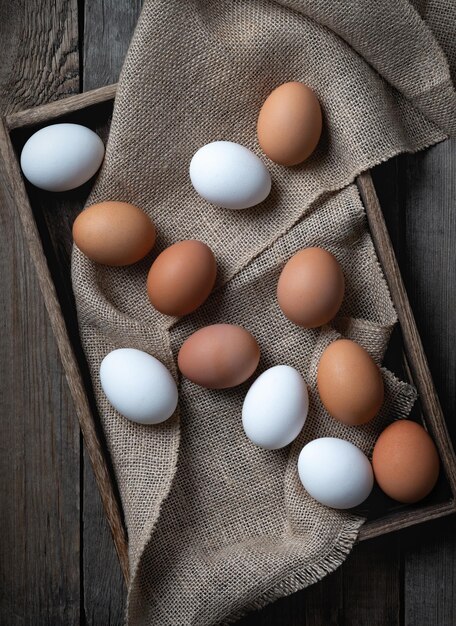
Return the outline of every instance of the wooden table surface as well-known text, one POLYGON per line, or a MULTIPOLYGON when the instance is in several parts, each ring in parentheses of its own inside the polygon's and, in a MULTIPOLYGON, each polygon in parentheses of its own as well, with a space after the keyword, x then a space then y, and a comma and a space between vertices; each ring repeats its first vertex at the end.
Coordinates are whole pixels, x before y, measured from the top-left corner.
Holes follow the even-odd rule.
MULTIPOLYGON (((0 379, 1 416, 0 429, 0 625, 23 625, 122 624, 125 605, 125 589, 90 466, 85 452, 73 406, 37 282, 21 232, 18 216, 7 209, 0 189, 0 290, 1 314, 0 379)), ((452 626, 456 624, 456 519, 451 517, 358 545, 342 567, 320 583, 243 619, 242 625, 353 626, 452 626)), ((422 153, 398 157, 374 170, 377 188, 453 439, 456 440, 456 297, 456 170, 455 143, 447 141, 422 153)), ((5 113, 27 108, 116 81, 141 7, 141 0, 19 0, 14 3, 0 2, 0 111, 5 113)))

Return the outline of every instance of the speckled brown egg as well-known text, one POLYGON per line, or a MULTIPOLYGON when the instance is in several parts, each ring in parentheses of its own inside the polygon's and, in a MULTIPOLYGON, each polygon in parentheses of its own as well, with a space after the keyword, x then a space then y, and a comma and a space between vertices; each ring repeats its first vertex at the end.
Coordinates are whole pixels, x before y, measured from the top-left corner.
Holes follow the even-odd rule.
POLYGON ((78 248, 91 260, 101 264, 112 266, 123 266, 133 264, 141 259, 150 252, 155 242, 156 232, 154 225, 147 215, 139 208, 126 202, 106 201, 90 206, 78 215, 73 225, 73 239, 78 248))
POLYGON ((384 386, 380 370, 369 354, 359 345, 351 340, 339 339, 330 344, 323 353, 318 364, 317 377, 318 390, 322 403, 331 416, 345 424, 354 426, 365 424, 375 417, 383 404, 384 396, 384 386))
POLYGON ((279 278, 277 289, 277 296, 280 307, 287 318, 299 326, 306 328, 314 328, 329 322, 337 313, 341 305, 344 295, 344 278, 342 270, 338 262, 332 254, 321 248, 314 247, 304 249, 295 254, 286 264, 279 278))
POLYGON ((147 290, 150 301, 157 310, 164 314, 172 316, 181 316, 190 313, 198 308, 208 297, 214 285, 217 271, 216 261, 213 252, 205 243, 194 240, 183 240, 169 247, 160 254, 150 268, 147 281, 147 290))
POLYGON ((431 438, 422 426, 410 420, 399 420, 390 425, 382 432, 375 445, 373 453, 372 462, 375 478, 380 487, 388 496, 402 503, 414 503, 426 497, 433 489, 437 481, 439 473, 439 458, 437 450, 431 438))
POLYGON ((183 343, 178 355, 178 367, 182 374, 197 385, 211 389, 223 389, 236 386, 244 382, 253 374, 259 363, 260 351, 257 341, 247 330, 240 326, 227 324, 216 324, 199 329, 183 343))
POLYGON ((299 82, 288 82, 277 87, 268 97, 261 108, 257 124, 257 132, 259 144, 266 155, 276 163, 289 166, 296 165, 306 160, 315 149, 319 141, 322 129, 322 116, 320 104, 312 89, 303 83, 299 82))

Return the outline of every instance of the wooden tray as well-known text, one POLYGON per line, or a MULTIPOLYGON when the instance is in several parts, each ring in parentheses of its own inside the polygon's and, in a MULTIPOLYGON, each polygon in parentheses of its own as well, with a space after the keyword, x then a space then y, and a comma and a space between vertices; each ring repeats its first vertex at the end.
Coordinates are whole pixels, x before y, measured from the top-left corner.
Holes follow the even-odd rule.
MULTIPOLYGON (((93 395, 88 369, 80 343, 70 277, 71 229, 73 221, 85 202, 93 181, 74 191, 58 194, 47 193, 31 186, 22 177, 19 164, 20 151, 28 137, 40 127, 56 121, 69 121, 83 124, 95 130, 106 140, 108 134, 116 86, 112 85, 29 110, 14 114, 2 119, 0 127, 0 182, 5 188, 5 197, 18 211, 56 338, 89 456, 91 461, 124 576, 128 582, 127 537, 119 498, 93 395)), ((422 423, 433 437, 440 454, 442 469, 438 484, 430 496, 416 505, 410 506, 397 504, 377 490, 369 500, 368 520, 361 529, 359 540, 367 539, 452 513, 456 511, 456 460, 413 316, 372 181, 369 173, 364 173, 356 180, 366 211, 371 233, 399 319, 398 329, 394 333, 386 359, 387 366, 417 388, 420 398, 411 417, 422 423)))

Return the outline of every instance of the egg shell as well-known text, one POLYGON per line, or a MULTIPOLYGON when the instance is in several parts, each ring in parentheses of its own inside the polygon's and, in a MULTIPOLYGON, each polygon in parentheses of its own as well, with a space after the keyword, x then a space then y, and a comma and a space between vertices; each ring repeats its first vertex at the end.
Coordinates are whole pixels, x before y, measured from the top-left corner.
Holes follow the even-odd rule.
POLYGON ((282 448, 290 444, 300 433, 304 425, 308 413, 309 401, 306 383, 300 373, 292 367, 287 365, 277 365, 263 372, 251 386, 244 400, 242 412, 243 427, 246 435, 255 445, 269 450, 282 448))
POLYGON ((375 417, 383 404, 384 396, 384 388, 382 376, 379 368, 368 353, 358 344, 348 339, 339 339, 330 344, 323 353, 318 364, 317 379, 318 390, 322 403, 331 416, 343 423, 352 426, 365 424, 375 417))
POLYGON ((309 495, 322 504, 337 509, 348 509, 360 505, 369 495, 373 487, 373 474, 370 462, 360 449, 346 440, 328 437, 316 439, 308 443, 301 451, 298 461, 298 471, 301 482, 309 495))
POLYGON ((86 182, 97 172, 104 158, 104 145, 99 136, 87 127, 81 125, 69 123, 62 123, 45 127, 34 133, 28 140, 24 146, 20 156, 21 167, 25 177, 35 186, 48 191, 58 192, 67 191, 78 187, 86 182))
POLYGON ((427 496, 433 489, 437 481, 439 473, 439 458, 437 450, 430 436, 421 425, 409 420, 399 420, 388 426, 381 434, 374 447, 372 462, 376 480, 380 487, 388 496, 402 503, 415 503, 427 496))
POLYGON ((139 208, 126 202, 107 201, 92 205, 79 214, 73 225, 73 238, 75 243, 84 254, 93 261, 110 266, 123 266, 135 263, 149 253, 155 242, 156 233, 154 225, 146 214, 139 208))
POLYGON ((261 108, 257 124, 257 132, 259 144, 266 155, 273 161, 279 164, 290 166, 299 164, 307 159, 315 149, 320 139, 322 128, 322 116, 320 104, 312 89, 303 83, 297 82, 290 82, 281 85, 274 90, 268 97, 261 108))
POLYGON ((185 315, 197 309, 207 298, 212 290, 216 279, 217 269, 216 261, 213 252, 205 243, 194 240, 186 240, 177 243, 167 248, 159 255, 150 268, 147 280, 147 290, 149 299, 155 308, 162 313, 171 316, 180 316, 185 315))
POLYGON ((106 355, 100 366, 100 380, 102 388, 108 400, 116 410, 129 420, 142 424, 158 424, 172 416, 176 409, 178 400, 178 394, 176 384, 168 369, 157 359, 145 352, 131 348, 119 348, 106 355))
POLYGON ((209 202, 223 208, 232 209, 245 209, 261 203, 269 195, 271 187, 271 180, 270 175, 265 165, 255 154, 245 147, 237 143, 226 141, 215 141, 200 148, 194 155, 191 161, 189 172, 191 181, 197 193, 209 202))
POLYGON ((253 336, 245 329, 239 326, 227 324, 216 324, 201 328, 190 336, 183 344, 178 355, 178 367, 184 376, 199 386, 212 389, 223 389, 236 386, 244 382, 253 374, 259 363, 260 351, 258 344, 253 336))
POLYGON ((335 317, 341 305, 344 295, 345 282, 342 270, 338 262, 332 254, 322 248, 311 247, 299 251, 287 262, 280 275, 277 288, 277 297, 280 308, 288 319, 299 326, 306 328, 315 328, 327 323, 335 317))

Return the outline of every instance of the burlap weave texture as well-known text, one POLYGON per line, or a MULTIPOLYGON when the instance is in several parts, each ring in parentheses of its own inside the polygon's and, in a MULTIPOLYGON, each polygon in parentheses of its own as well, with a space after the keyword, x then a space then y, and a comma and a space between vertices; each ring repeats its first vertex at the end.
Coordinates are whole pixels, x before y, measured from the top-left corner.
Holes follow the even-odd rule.
POLYGON ((342 563, 356 539, 363 515, 331 510, 314 502, 300 486, 295 462, 304 442, 319 436, 343 436, 369 453, 377 434, 388 420, 406 416, 414 402, 415 391, 385 370, 386 400, 380 415, 368 427, 348 428, 336 423, 324 412, 315 390, 316 365, 324 348, 341 332, 361 342, 380 363, 396 318, 367 228, 363 207, 352 181, 358 173, 402 151, 415 151, 443 139, 455 126, 455 97, 444 50, 452 60, 454 49, 439 11, 446 11, 450 23, 452 9, 436 2, 433 12, 417 6, 423 17, 405 0, 360 0, 356 2, 237 0, 206 1, 146 0, 121 76, 105 160, 89 202, 116 199, 132 202, 146 211, 158 228, 156 249, 143 261, 127 269, 95 266, 75 248, 73 255, 73 281, 81 333, 128 526, 132 580, 129 592, 129 623, 204 626, 232 621, 248 610, 313 583, 342 563), (258 373, 275 364, 288 363, 300 370, 310 385, 310 416, 297 442, 282 451, 264 451, 253 446, 243 434, 240 413, 249 382, 233 390, 207 391, 181 379, 179 413, 161 426, 139 426, 124 419, 107 403, 99 385, 98 368, 105 354, 116 347, 138 347, 156 356, 177 376, 175 358, 182 341, 198 327, 221 321, 242 324, 256 336, 263 352, 258 373), (256 140, 255 123, 261 104, 274 87, 288 80, 301 80, 314 88, 322 104, 325 130, 317 151, 304 165, 288 169, 271 163, 261 153, 256 140), (275 288, 282 266, 295 251, 307 245, 320 245, 332 251, 343 265, 347 292, 340 314, 332 325, 316 330, 299 329, 283 318, 276 301, 275 288), (191 187, 187 170, 192 155, 201 145, 219 139, 236 141, 250 148, 266 162, 273 180, 272 193, 262 205, 245 211, 228 211, 207 204, 191 187), (146 299, 145 281, 150 263, 164 247, 185 238, 201 239, 215 251, 219 270, 216 289, 202 308, 179 321, 158 314, 146 299))

